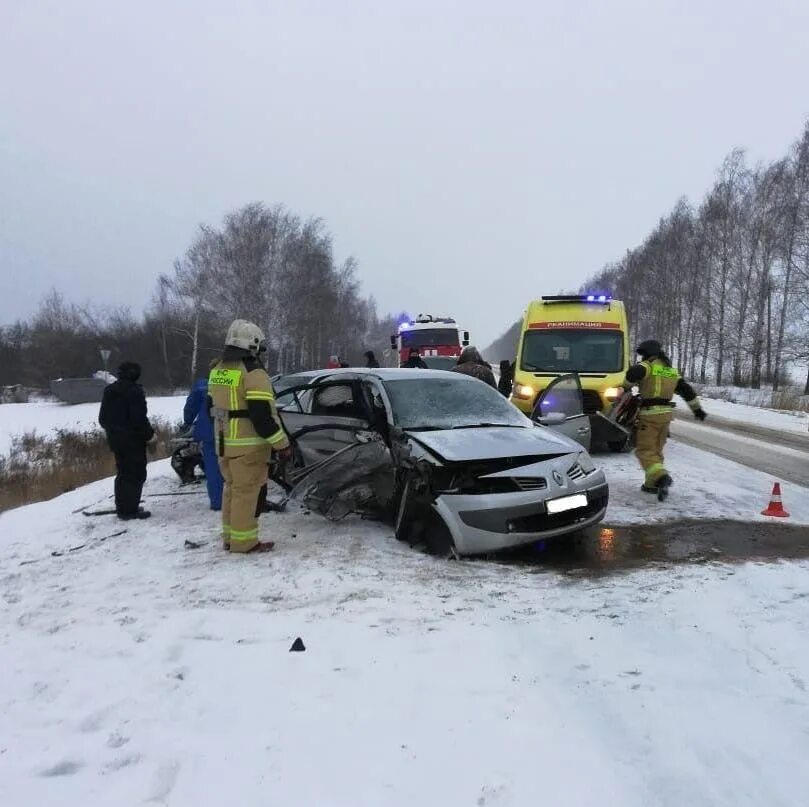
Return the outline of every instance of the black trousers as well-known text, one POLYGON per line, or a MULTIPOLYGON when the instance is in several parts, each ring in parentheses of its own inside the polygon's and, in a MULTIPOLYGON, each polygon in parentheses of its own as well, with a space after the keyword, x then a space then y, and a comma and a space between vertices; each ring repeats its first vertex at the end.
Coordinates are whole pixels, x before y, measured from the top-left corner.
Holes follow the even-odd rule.
POLYGON ((143 487, 147 476, 146 444, 136 445, 114 446, 113 451, 115 458, 117 471, 114 486, 116 510, 119 515, 134 515, 138 511, 143 487))

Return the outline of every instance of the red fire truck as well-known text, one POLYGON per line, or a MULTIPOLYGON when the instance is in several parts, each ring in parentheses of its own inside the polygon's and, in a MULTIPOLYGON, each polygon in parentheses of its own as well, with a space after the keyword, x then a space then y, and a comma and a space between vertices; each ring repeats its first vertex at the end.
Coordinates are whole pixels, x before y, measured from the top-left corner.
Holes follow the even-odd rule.
POLYGON ((414 320, 402 322, 399 326, 398 333, 391 336, 391 348, 397 353, 400 363, 404 363, 408 358, 412 349, 416 349, 430 369, 448 369, 455 365, 463 347, 469 345, 469 331, 461 332, 454 318, 420 314, 414 320))

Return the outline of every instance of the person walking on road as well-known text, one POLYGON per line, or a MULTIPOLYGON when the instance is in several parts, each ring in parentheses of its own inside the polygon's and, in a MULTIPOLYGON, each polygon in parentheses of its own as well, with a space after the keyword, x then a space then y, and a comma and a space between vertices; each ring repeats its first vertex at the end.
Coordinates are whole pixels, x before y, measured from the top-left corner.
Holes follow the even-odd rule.
POLYGON ((429 369, 421 357, 417 348, 411 348, 409 352, 408 358, 405 362, 401 364, 401 368, 408 368, 429 369))
MULTIPOLYGON (((186 428, 193 426, 192 438, 201 444, 204 469, 208 496, 211 510, 220 511, 222 506, 222 501, 224 480, 221 473, 214 443, 214 430, 208 404, 208 380, 207 376, 196 381, 186 401, 184 408, 184 424, 186 428)), ((210 366, 210 370, 217 365, 219 361, 213 361, 210 366)))
POLYGON ((115 507, 118 518, 125 520, 147 518, 152 514, 140 507, 142 490, 147 477, 147 444, 154 439, 154 431, 147 417, 147 404, 142 386, 138 383, 141 375, 141 366, 135 362, 123 361, 117 370, 117 381, 105 387, 99 413, 99 423, 106 433, 108 444, 114 455, 117 470, 114 485, 115 507))
POLYGON ((265 342, 264 334, 258 326, 245 320, 235 320, 228 329, 222 358, 211 371, 208 380, 208 393, 212 403, 214 419, 214 439, 224 482, 222 509, 222 536, 224 548, 232 552, 242 553, 270 551, 274 542, 260 542, 258 538, 258 519, 256 513, 260 490, 267 480, 267 469, 273 450, 283 458, 290 452, 290 444, 276 409, 275 398, 269 376, 260 363, 259 356, 265 342))
POLYGON ((693 388, 673 366, 657 340, 646 340, 637 347, 636 352, 642 360, 628 369, 623 387, 628 389, 635 385, 639 386, 641 402, 637 425, 636 456, 646 476, 640 490, 656 495, 660 501, 665 501, 673 481, 665 466, 663 453, 673 415, 674 404, 672 400, 675 393, 685 400, 698 420, 705 421, 706 415, 693 388))
POLYGON ((484 360, 476 347, 472 346, 467 346, 461 353, 456 366, 452 368, 452 372, 456 372, 470 376, 478 379, 497 389, 497 384, 495 380, 493 372, 489 364, 484 360))

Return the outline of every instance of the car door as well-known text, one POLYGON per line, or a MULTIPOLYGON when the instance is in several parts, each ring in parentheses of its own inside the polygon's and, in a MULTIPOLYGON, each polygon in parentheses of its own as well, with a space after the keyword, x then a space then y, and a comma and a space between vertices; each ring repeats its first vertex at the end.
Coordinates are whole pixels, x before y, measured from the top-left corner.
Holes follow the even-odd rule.
POLYGON ((364 403, 359 380, 353 379, 327 380, 285 390, 277 396, 278 411, 283 424, 295 447, 297 464, 308 466, 319 462, 356 441, 356 433, 371 430, 370 416, 364 403))
POLYGON ((553 380, 540 396, 531 415, 535 422, 548 427, 574 440, 589 450, 591 442, 591 426, 589 416, 583 412, 583 398, 579 376, 575 373, 560 376, 553 380))

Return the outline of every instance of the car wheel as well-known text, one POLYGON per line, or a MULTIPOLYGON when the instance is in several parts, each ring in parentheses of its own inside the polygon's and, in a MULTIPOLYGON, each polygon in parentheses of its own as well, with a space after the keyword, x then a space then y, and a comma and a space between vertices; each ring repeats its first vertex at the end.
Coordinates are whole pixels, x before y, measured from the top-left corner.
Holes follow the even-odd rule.
POLYGON ((396 508, 394 522, 394 534, 397 540, 404 542, 410 542, 413 531, 415 511, 416 510, 414 498, 413 481, 413 477, 407 476, 401 489, 401 493, 398 498, 398 505, 396 508))
POLYGON ((457 559, 458 555, 455 546, 451 533, 444 520, 437 512, 433 511, 425 530, 425 541, 429 554, 448 559, 457 559))

